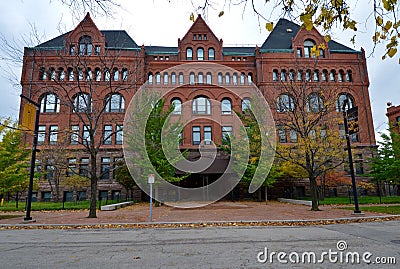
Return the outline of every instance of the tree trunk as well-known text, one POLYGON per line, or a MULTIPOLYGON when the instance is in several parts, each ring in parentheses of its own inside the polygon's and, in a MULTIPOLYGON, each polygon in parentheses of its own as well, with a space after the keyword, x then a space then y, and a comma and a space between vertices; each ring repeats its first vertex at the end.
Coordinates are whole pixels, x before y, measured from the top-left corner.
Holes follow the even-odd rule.
POLYGON ((16 204, 16 208, 18 208, 18 203, 19 197, 18 192, 19 194, 18 190, 16 193, 16 199, 15 197, 16 204))
POLYGON ((91 188, 90 203, 89 214, 88 218, 97 218, 96 212, 97 192, 97 178, 93 176, 91 176, 91 188))
POLYGON ((312 205, 311 210, 314 211, 319 211, 318 204, 318 196, 317 183, 314 177, 314 175, 309 175, 310 183, 310 188, 312 201, 312 205))

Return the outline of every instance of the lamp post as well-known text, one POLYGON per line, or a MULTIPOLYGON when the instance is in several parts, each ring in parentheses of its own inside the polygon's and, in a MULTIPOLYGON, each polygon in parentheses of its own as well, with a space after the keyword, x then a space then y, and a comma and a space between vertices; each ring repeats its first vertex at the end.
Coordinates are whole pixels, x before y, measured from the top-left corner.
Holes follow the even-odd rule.
POLYGON ((352 181, 352 186, 354 201, 355 207, 354 214, 360 214, 361 212, 359 208, 357 190, 355 177, 353 163, 351 147, 348 124, 348 110, 346 110, 346 105, 349 106, 349 102, 346 98, 343 102, 343 106, 342 106, 344 122, 345 134, 347 145, 349 163, 350 173, 352 181))
POLYGON ((33 182, 35 165, 37 148, 38 136, 39 119, 40 109, 40 105, 29 98, 21 94, 20 96, 21 98, 26 100, 30 103, 34 105, 36 108, 35 120, 34 127, 34 136, 33 140, 31 157, 30 168, 30 174, 28 192, 26 210, 26 215, 24 219, 24 221, 28 222, 32 221, 32 218, 30 214, 31 212, 32 195, 33 189, 33 182))

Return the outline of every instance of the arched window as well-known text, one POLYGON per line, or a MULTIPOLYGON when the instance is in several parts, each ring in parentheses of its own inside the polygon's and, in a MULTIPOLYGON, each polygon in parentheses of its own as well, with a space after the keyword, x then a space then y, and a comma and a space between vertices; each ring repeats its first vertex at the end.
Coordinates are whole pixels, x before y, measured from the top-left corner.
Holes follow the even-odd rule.
POLYGON ((197 60, 204 60, 204 49, 202 48, 198 48, 197 51, 197 60))
POLYGON ((222 73, 218 73, 218 83, 220 86, 223 82, 223 77, 222 73))
POLYGON ((274 69, 272 73, 272 77, 273 81, 278 81, 278 70, 276 69, 274 69))
POLYGON ((230 84, 230 75, 231 74, 227 73, 225 75, 225 84, 230 84))
POLYGON ((289 79, 290 81, 294 81, 295 75, 295 71, 292 69, 290 69, 289 74, 289 79))
POLYGON ((154 73, 150 72, 148 74, 148 82, 149 84, 153 84, 153 74, 154 73))
POLYGON ((43 113, 59 113, 60 107, 60 101, 57 95, 53 93, 48 93, 44 95, 43 95, 41 99, 40 106, 40 112, 43 113))
POLYGON ((313 76, 313 80, 316 82, 320 81, 319 80, 319 70, 315 69, 317 70, 314 70, 313 76))
POLYGON ((39 78, 41 80, 47 80, 47 73, 44 67, 42 67, 41 69, 40 67, 39 78))
POLYGON ((330 78, 330 81, 334 82, 335 80, 335 71, 333 68, 330 72, 330 76, 329 74, 330 78))
POLYGON ((206 75, 206 83, 208 84, 212 84, 212 75, 209 71, 206 75))
POLYGON ((347 70, 346 77, 346 81, 348 82, 352 82, 352 71, 351 70, 347 70))
POLYGON ((221 113, 224 114, 232 114, 232 107, 231 100, 226 98, 224 98, 221 103, 221 113))
POLYGON ((297 81, 302 81, 303 75, 303 71, 301 70, 297 70, 297 81))
POLYGON ((328 72, 325 68, 322 72, 322 81, 325 82, 327 81, 328 77, 328 72))
POLYGON ((293 111, 295 107, 294 100, 292 96, 288 94, 282 94, 278 96, 277 101, 277 110, 278 112, 282 112, 293 111))
POLYGON ((215 60, 215 50, 213 48, 209 48, 208 51, 208 60, 215 60))
POLYGON ((58 75, 58 79, 61 81, 64 81, 65 77, 65 72, 63 68, 59 68, 58 71, 59 71, 58 75))
POLYGON ((194 84, 195 82, 195 76, 194 72, 190 72, 189 77, 189 82, 190 84, 194 84))
POLYGON ((117 93, 112 93, 114 94, 110 94, 107 98, 105 110, 107 112, 124 112, 125 105, 125 101, 123 96, 121 94, 117 93))
POLYGON ((160 72, 158 72, 155 74, 156 80, 156 84, 161 84, 161 76, 160 72))
POLYGON ((92 39, 90 36, 84 35, 79 40, 79 55, 91 55, 92 53, 92 39))
POLYGON ((252 79, 253 74, 250 72, 249 74, 248 72, 247 81, 248 79, 248 84, 252 84, 253 78, 252 79))
POLYGON ((343 82, 344 74, 344 72, 341 68, 338 73, 338 82, 343 82))
POLYGON ((186 51, 186 60, 192 60, 193 58, 193 50, 191 48, 187 48, 186 51))
POLYGON ((50 69, 50 79, 53 81, 57 80, 56 79, 56 72, 54 68, 52 66, 50 69))
POLYGON ((310 112, 318 113, 324 109, 324 105, 322 97, 317 93, 311 93, 310 95, 309 93, 307 104, 307 110, 310 112))
POLYGON ((101 72, 100 68, 96 68, 95 71, 95 79, 96 81, 100 81, 101 79, 101 72))
POLYGON ((167 72, 164 72, 163 77, 163 84, 168 84, 169 82, 169 76, 167 72))
POLYGON ((86 81, 91 81, 93 78, 93 74, 91 68, 87 68, 86 73, 86 81))
POLYGON ((110 81, 110 79, 111 75, 109 70, 107 69, 105 69, 104 74, 104 81, 110 81))
POLYGON ((127 68, 123 68, 122 71, 122 79, 123 81, 127 81, 128 77, 128 69, 127 68))
POLYGON ((92 100, 89 94, 85 93, 78 93, 74 99, 74 106, 73 111, 76 112, 90 112, 92 107, 92 100))
POLYGON ((79 81, 82 81, 84 78, 84 74, 82 68, 78 68, 78 77, 79 81))
POLYGON ((184 76, 182 72, 180 72, 179 75, 179 84, 182 84, 180 85, 184 84, 184 76))
POLYGON ((201 72, 199 73, 198 74, 198 83, 203 84, 204 82, 204 77, 202 72, 201 72))
POLYGON ((283 69, 281 71, 281 81, 284 82, 286 81, 286 71, 287 70, 283 69))
POLYGON ((173 114, 181 114, 182 112, 182 102, 179 98, 175 98, 171 101, 171 105, 175 106, 174 107, 173 114))
POLYGON ((354 107, 354 99, 352 95, 348 93, 340 93, 336 102, 336 111, 341 112, 343 111, 343 105, 344 105, 346 101, 347 103, 345 107, 345 110, 349 109, 354 107))
POLYGON ((251 99, 249 98, 244 98, 242 101, 242 112, 247 112, 245 111, 251 109, 251 99))
POLYGON ((240 84, 243 84, 241 85, 245 84, 245 73, 241 73, 240 78, 240 84))
POLYGON ((209 99, 201 96, 194 99, 192 105, 192 113, 195 114, 211 114, 211 103, 209 99))
POLYGON ((304 50, 305 58, 315 57, 315 54, 312 53, 312 49, 315 45, 315 42, 313 40, 309 40, 309 39, 304 41, 304 50))
POLYGON ((115 81, 119 81, 119 72, 118 68, 114 68, 113 73, 113 80, 115 81))
POLYGON ((309 82, 311 81, 311 71, 312 70, 308 69, 306 71, 306 81, 309 82))
POLYGON ((172 72, 174 73, 171 73, 171 84, 175 85, 176 83, 176 73, 172 72))
POLYGON ((74 73, 72 68, 68 68, 67 72, 68 70, 68 79, 69 81, 73 81, 74 79, 74 73))
POLYGON ((238 81, 237 77, 237 73, 234 73, 232 77, 232 81, 233 85, 237 85, 238 84, 237 79, 238 81))

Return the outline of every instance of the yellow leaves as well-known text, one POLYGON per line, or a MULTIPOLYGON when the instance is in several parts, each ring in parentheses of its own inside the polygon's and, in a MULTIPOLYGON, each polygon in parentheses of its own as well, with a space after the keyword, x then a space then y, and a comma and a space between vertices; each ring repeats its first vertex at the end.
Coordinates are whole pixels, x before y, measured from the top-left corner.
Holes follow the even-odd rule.
POLYGON ((224 15, 224 11, 220 11, 218 15, 218 17, 220 17, 224 15))
POLYGON ((265 24, 265 27, 270 33, 273 29, 273 22, 268 22, 265 24))
POLYGON ((397 0, 382 0, 383 7, 388 11, 393 11, 396 4, 397 0))
POLYGON ((381 28, 386 32, 388 32, 391 28, 393 24, 391 21, 387 21, 384 27, 381 28))
POLYGON ((329 42, 331 40, 331 36, 329 35, 325 35, 324 38, 325 42, 329 42))
POLYGON ((300 15, 300 19, 303 23, 303 25, 307 31, 313 30, 312 29, 313 27, 312 14, 308 13, 304 13, 300 15))
POLYGON ((384 25, 383 24, 383 20, 382 17, 378 16, 376 19, 376 23, 380 26, 384 25))
POLYGON ((194 14, 192 12, 189 19, 193 22, 194 22, 194 14))
POLYGON ((390 58, 394 58, 393 57, 397 52, 397 48, 393 48, 395 47, 391 48, 390 48, 387 53, 387 54, 390 58))
POLYGON ((323 50, 327 49, 326 48, 325 44, 322 43, 318 45, 318 48, 323 50))

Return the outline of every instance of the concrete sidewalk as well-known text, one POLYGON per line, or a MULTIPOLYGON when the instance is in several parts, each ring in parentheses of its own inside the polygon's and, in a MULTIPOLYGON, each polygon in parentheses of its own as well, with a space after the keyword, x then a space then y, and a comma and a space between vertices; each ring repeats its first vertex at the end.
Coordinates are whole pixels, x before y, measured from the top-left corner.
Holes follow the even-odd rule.
MULTIPOLYGON (((315 221, 339 219, 343 220, 350 219, 357 222, 362 220, 374 218, 390 217, 389 215, 367 212, 361 216, 354 216, 352 210, 348 210, 340 209, 334 206, 320 206, 321 211, 311 211, 309 206, 291 204, 272 201, 267 204, 264 202, 219 202, 200 208, 183 209, 166 206, 157 207, 153 207, 153 223, 191 223, 232 222, 260 222, 283 221, 291 222, 296 221, 315 221)), ((88 210, 72 211, 32 211, 32 217, 36 220, 35 225, 86 225, 109 224, 137 224, 149 222, 149 203, 140 203, 113 211, 97 211, 97 218, 87 218, 88 214, 88 210)), ((0 224, 11 225, 22 224, 24 212, 1 212, 2 215, 9 214, 15 215, 21 213, 21 217, 0 220, 0 224)), ((397 219, 392 215, 390 219, 397 219)))

